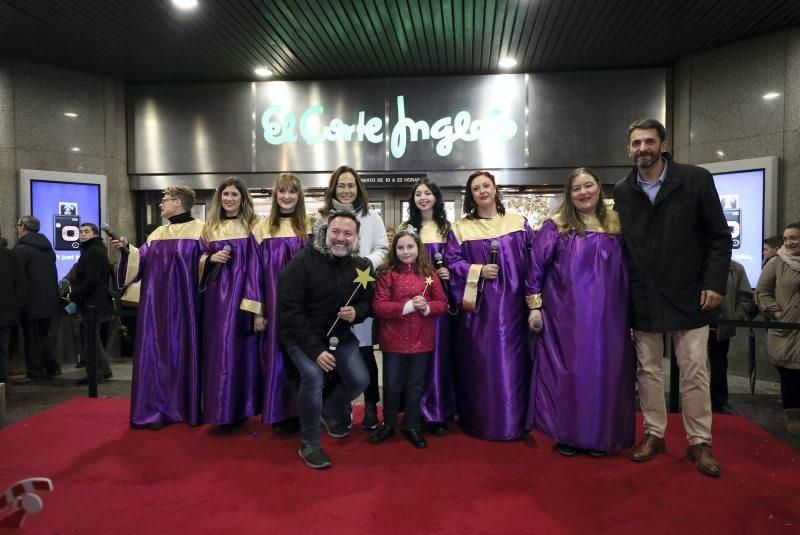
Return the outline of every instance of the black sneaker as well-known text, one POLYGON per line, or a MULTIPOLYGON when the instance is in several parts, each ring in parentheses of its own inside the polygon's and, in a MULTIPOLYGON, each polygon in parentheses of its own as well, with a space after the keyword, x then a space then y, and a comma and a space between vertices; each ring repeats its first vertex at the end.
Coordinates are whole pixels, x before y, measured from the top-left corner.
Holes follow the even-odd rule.
POLYGON ((558 443, 557 446, 557 451, 562 455, 566 457, 571 457, 577 454, 578 449, 568 445, 558 443))
POLYGON ((329 457, 325 454, 320 445, 302 444, 298 453, 308 467, 315 469, 324 469, 331 466, 331 462, 329 457))
POLYGON ((599 450, 589 450, 588 454, 592 457, 597 458, 602 458, 606 457, 607 453, 607 452, 599 450))
POLYGON ((323 414, 321 417, 321 423, 325 428, 329 436, 336 438, 342 438, 348 436, 350 433, 350 429, 345 425, 338 422, 334 418, 327 417, 323 414))
POLYGON ((364 417, 362 423, 362 429, 367 430, 374 430, 378 427, 377 407, 375 403, 365 403, 364 408, 364 417))
POLYGON ((411 429, 404 429, 403 433, 411 444, 418 449, 424 449, 427 447, 427 443, 424 437, 420 434, 419 430, 411 429))
POLYGON ((371 436, 370 440, 372 444, 377 444, 381 443, 395 435, 394 434, 394 429, 385 425, 383 425, 375 431, 371 436))

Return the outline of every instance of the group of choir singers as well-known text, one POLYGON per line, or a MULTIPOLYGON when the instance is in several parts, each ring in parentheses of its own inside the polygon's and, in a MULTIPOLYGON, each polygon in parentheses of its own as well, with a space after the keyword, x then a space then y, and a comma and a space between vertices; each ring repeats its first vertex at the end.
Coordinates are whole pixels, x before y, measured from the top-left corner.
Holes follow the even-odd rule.
MULTIPOLYGON (((627 314, 628 285, 618 218, 606 205, 598 176, 588 168, 578 168, 566 178, 563 203, 535 234, 524 217, 506 210, 494 176, 486 170, 473 173, 467 180, 462 219, 450 225, 440 189, 432 179, 422 178, 410 189, 408 217, 389 244, 381 216, 369 209, 367 191, 355 169, 343 165, 332 174, 319 218, 307 216, 302 185, 295 175, 281 173, 274 185, 270 217, 260 221, 243 180, 232 176, 217 187, 206 222, 193 220, 189 213, 195 194, 184 186, 165 188, 160 211, 171 223, 157 228, 137 250, 123 238, 112 245, 123 251, 118 275, 122 286, 143 277, 132 394, 131 425, 156 429, 175 422, 233 427, 256 415, 279 430, 292 430, 297 414, 297 374, 279 342, 277 314, 278 274, 334 211, 350 210, 360 219, 359 255, 368 258, 376 271, 384 265, 390 248, 396 261, 409 256, 399 249, 411 242, 422 245, 418 253, 430 265, 434 258, 441 259, 432 275, 450 288, 444 309, 438 306, 431 338, 424 385, 419 401, 423 420, 442 431, 454 418, 467 434, 489 440, 513 440, 536 428, 566 446, 600 455, 632 447, 634 436, 634 367, 627 314)), ((372 326, 370 320, 353 327, 372 374, 366 397, 365 428, 375 428, 378 397, 372 326)), ((392 271, 384 268, 377 284, 392 271)))

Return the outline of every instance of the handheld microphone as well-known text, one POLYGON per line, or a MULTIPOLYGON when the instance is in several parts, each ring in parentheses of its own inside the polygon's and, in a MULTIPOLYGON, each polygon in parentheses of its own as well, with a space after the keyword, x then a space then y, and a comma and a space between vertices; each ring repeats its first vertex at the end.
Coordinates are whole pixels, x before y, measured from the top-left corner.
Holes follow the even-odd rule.
MULTIPOLYGON (((107 236, 113 240, 117 240, 119 241, 121 237, 113 231, 108 223, 101 223, 100 228, 107 236)), ((127 251, 128 249, 127 243, 123 250, 127 251)))
MULTIPOLYGON (((339 341, 338 337, 333 336, 329 340, 328 352, 335 356, 335 354, 339 341)), ((333 372, 333 370, 325 373, 326 377, 330 378, 333 372)))
MULTIPOLYGON (((442 254, 437 252, 434 256, 434 264, 437 269, 446 268, 443 258, 442 254)), ((449 294, 449 281, 441 278, 441 283, 446 296, 449 294)))
MULTIPOLYGON (((490 259, 489 264, 497 264, 497 259, 498 253, 500 246, 499 241, 493 240, 490 245, 491 250, 490 253, 490 259)), ((485 278, 480 278, 478 292, 482 294, 485 282, 485 278)))
POLYGON ((497 259, 498 253, 500 246, 499 242, 497 240, 493 240, 490 245, 491 249, 490 258, 490 264, 497 264, 497 259))
MULTIPOLYGON (((222 263, 218 263, 213 266, 210 276, 211 280, 217 280, 220 272, 223 265, 222 263)), ((222 250, 230 255, 231 252, 231 246, 226 244, 222 250)))

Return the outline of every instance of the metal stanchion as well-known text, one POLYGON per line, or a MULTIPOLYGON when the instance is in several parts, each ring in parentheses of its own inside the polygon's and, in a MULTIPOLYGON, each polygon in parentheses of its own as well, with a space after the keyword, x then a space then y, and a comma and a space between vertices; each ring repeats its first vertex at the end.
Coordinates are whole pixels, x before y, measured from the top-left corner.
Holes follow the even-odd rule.
POLYGON ((88 306, 82 314, 82 318, 84 337, 84 350, 86 361, 86 365, 88 388, 88 394, 90 398, 95 398, 98 396, 97 381, 97 346, 99 334, 97 326, 97 312, 95 306, 88 306))

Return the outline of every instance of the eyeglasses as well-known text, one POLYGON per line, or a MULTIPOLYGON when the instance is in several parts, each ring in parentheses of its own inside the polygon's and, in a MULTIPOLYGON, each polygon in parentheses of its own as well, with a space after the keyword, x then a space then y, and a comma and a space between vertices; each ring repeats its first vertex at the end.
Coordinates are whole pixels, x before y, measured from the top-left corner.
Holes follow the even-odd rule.
POLYGON ((336 189, 338 190, 342 190, 346 189, 350 190, 351 189, 356 189, 356 184, 354 183, 337 183, 336 189))
POLYGON ((173 198, 162 198, 160 203, 159 204, 159 205, 163 205, 164 204, 168 201, 176 201, 179 199, 173 198))

